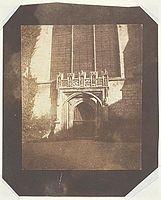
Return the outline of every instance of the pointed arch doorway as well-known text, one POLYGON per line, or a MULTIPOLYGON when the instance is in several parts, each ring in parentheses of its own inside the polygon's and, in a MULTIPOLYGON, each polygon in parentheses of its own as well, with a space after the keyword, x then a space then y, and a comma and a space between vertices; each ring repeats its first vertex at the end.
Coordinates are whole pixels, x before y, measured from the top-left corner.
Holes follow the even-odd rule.
POLYGON ((82 102, 76 106, 74 110, 74 118, 73 123, 74 135, 77 137, 90 137, 95 136, 96 128, 96 112, 92 106, 88 103, 84 102, 82 102))

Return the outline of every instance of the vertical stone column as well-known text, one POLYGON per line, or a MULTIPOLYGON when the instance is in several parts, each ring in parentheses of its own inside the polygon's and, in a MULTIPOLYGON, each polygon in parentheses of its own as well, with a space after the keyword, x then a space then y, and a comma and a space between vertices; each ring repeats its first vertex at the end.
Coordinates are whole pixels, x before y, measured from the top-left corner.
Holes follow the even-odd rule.
POLYGON ((108 121, 108 106, 107 105, 103 105, 102 109, 102 113, 103 121, 106 122, 108 121))
POLYGON ((93 59, 94 63, 93 61, 94 65, 94 71, 96 71, 96 34, 95 33, 96 25, 93 25, 93 59))
POLYGON ((73 46, 74 48, 73 43, 74 29, 74 25, 72 25, 71 30, 72 28, 71 33, 71 71, 69 72, 73 73, 73 59, 74 51, 73 46))

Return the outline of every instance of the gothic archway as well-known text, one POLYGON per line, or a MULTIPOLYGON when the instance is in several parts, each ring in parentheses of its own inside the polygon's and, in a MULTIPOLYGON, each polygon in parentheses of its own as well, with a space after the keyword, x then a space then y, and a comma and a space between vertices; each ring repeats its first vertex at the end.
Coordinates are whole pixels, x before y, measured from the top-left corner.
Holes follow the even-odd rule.
POLYGON ((90 137, 95 135, 96 129, 96 113, 94 109, 93 109, 91 105, 86 102, 82 102, 76 106, 74 110, 74 115, 73 124, 74 134, 78 137, 90 137))
POLYGON ((72 94, 68 95, 68 93, 62 92, 60 95, 61 99, 62 100, 58 102, 57 111, 57 127, 56 125, 55 133, 61 131, 75 133, 75 132, 79 134, 81 132, 82 132, 81 136, 97 136, 97 134, 102 122, 102 101, 101 97, 99 97, 94 92, 92 93, 88 91, 82 92, 78 91, 74 91, 72 94), (76 117, 76 112, 80 111, 81 120, 76 117), (88 111, 86 114, 85 111, 86 110, 88 111), (90 117, 87 113, 91 115, 90 117), (77 130, 81 130, 82 131, 77 131, 77 130))

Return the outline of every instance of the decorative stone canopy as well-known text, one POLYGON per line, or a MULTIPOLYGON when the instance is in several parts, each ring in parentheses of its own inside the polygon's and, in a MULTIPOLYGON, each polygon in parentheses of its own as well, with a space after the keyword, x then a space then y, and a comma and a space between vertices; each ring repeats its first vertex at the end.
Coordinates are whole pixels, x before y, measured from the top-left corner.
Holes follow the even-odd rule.
POLYGON ((87 77, 85 72, 82 70, 78 73, 78 77, 75 76, 75 73, 67 73, 67 78, 64 78, 64 74, 63 73, 59 73, 57 76, 57 84, 56 88, 58 89, 71 88, 77 88, 75 87, 81 88, 98 87, 108 87, 108 83, 109 79, 107 70, 106 69, 103 71, 101 71, 101 75, 99 77, 98 75, 98 71, 91 71, 90 73, 90 77, 87 77))

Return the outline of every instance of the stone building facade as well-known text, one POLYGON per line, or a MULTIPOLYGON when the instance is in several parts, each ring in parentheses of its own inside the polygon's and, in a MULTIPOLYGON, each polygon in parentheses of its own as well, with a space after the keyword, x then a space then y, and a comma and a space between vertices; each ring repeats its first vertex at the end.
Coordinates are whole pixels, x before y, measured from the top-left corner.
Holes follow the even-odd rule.
POLYGON ((123 126, 131 121, 138 123, 136 127, 140 127, 141 122, 142 100, 142 30, 143 28, 141 24, 109 24, 105 25, 63 25, 41 26, 41 30, 40 35, 37 41, 35 53, 32 58, 30 68, 33 76, 37 78, 38 90, 35 98, 34 115, 38 117, 45 115, 51 120, 51 126, 54 125, 54 133, 59 133, 69 131, 76 132, 89 135, 98 136, 102 127, 106 130, 106 125, 114 122, 115 126, 123 126))

